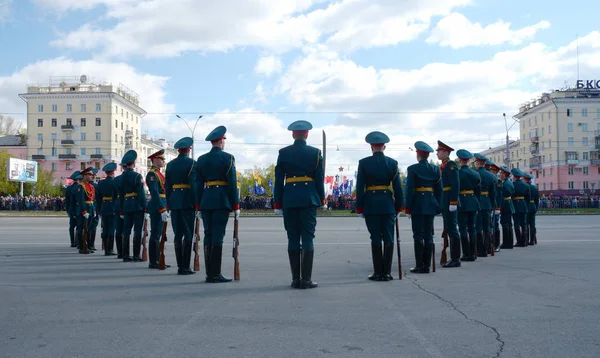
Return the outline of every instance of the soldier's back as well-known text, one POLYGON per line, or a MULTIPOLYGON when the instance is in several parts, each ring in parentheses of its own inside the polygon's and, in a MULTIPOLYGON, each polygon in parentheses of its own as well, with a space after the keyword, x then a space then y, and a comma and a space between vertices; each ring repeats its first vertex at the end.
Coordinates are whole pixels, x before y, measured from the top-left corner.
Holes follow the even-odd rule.
POLYGON ((286 178, 287 183, 284 187, 283 194, 283 209, 292 208, 317 207, 321 206, 321 201, 319 193, 315 183, 320 160, 321 160, 321 153, 319 149, 305 144, 305 143, 297 143, 280 149, 278 159, 276 170, 276 178, 278 173, 286 178), (305 177, 311 179, 295 182, 293 178, 303 178, 305 177))
POLYGON ((409 180, 407 184, 412 187, 407 187, 407 207, 412 215, 436 215, 439 211, 441 195, 434 191, 441 190, 441 172, 438 167, 424 161, 412 165, 407 168, 407 176, 409 180), (439 198, 435 197, 437 193, 439 198), (408 192, 414 190, 414 192, 408 192))
POLYGON ((190 209, 194 209, 194 205, 195 199, 193 194, 191 185, 195 161, 183 154, 180 154, 179 156, 168 163, 166 169, 165 175, 167 195, 169 209, 175 210, 190 209))
POLYGON ((496 190, 496 186, 497 178, 487 170, 483 168, 478 171, 481 179, 481 191, 479 200, 481 210, 489 211, 493 209, 492 206, 492 197, 495 201, 496 190))
POLYGON ((466 211, 471 212, 480 210, 479 199, 475 196, 479 194, 481 179, 478 172, 466 166, 462 166, 459 171, 460 187, 459 196, 460 194, 460 211, 466 211))

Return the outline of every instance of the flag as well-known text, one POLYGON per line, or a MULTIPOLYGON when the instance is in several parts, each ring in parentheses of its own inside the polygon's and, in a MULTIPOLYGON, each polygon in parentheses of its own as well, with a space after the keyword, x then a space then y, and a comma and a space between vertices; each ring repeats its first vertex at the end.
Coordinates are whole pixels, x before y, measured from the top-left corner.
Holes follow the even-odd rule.
POLYGON ((271 178, 268 178, 268 185, 269 187, 273 187, 273 182, 271 178))

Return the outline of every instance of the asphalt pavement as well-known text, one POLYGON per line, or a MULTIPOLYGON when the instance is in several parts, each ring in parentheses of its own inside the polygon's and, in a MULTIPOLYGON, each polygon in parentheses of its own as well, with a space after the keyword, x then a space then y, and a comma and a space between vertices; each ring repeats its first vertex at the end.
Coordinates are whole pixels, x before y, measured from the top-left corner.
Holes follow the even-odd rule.
MULTIPOLYGON (((287 255, 287 243, 282 218, 241 218, 239 222, 241 281, 220 284, 204 284, 204 263, 201 255, 200 270, 196 275, 177 276, 171 230, 166 249, 166 262, 173 266, 165 271, 149 270, 146 263, 125 263, 113 256, 105 257, 101 251, 88 255, 81 255, 68 245, 67 218, 0 218, 0 357, 181 357, 185 356, 272 357, 354 356, 359 357, 600 357, 600 259, 599 216, 539 216, 538 221, 538 246, 501 251, 494 256, 463 263, 461 268, 446 269, 439 267, 441 218, 436 218, 436 272, 424 276, 408 272, 414 261, 409 218, 400 218, 400 229, 403 277, 398 281, 398 260, 394 257, 392 273, 395 279, 389 282, 371 282, 366 277, 372 273, 369 240, 364 220, 357 218, 318 218, 313 278, 320 286, 311 290, 290 289, 291 275, 287 255)), ((231 249, 233 221, 230 219, 223 255, 223 275, 233 276, 231 249)), ((97 234, 96 247, 100 248, 102 242, 97 234)))

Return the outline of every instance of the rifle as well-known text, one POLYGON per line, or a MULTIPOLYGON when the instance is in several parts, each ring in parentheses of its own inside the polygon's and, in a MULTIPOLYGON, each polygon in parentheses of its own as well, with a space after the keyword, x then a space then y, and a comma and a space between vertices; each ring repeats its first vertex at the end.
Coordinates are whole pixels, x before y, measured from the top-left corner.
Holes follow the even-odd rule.
POLYGON ((198 250, 199 244, 199 227, 200 221, 197 217, 195 220, 194 242, 194 250, 195 254, 194 261, 194 271, 198 272, 200 270, 199 265, 199 248, 198 250))
POLYGON ((232 256, 234 259, 234 280, 239 282, 240 278, 239 254, 239 247, 238 224, 238 219, 234 219, 233 241, 233 245, 232 256))
POLYGON ((397 254, 398 258, 398 264, 399 280, 402 280, 402 276, 403 276, 402 272, 401 257, 400 240, 399 233, 399 224, 398 217, 396 217, 395 227, 396 233, 397 254))
MULTIPOLYGON (((491 256, 494 256, 495 252, 494 247, 494 236, 489 231, 487 234, 490 245, 489 243, 490 252, 491 256)), ((490 227, 493 233, 495 228, 494 227, 494 219, 493 221, 494 215, 494 211, 492 211, 492 215, 490 217, 490 227)))
POLYGON ((102 249, 104 252, 105 248, 105 244, 106 238, 104 238, 103 231, 104 231, 103 228, 103 223, 104 219, 101 219, 100 224, 101 228, 102 246, 101 250, 102 249))
POLYGON ((143 262, 148 261, 148 256, 146 243, 147 243, 148 230, 147 226, 148 220, 147 221, 145 217, 144 219, 143 231, 142 246, 143 247, 142 254, 142 260, 143 262))
POLYGON ((442 234, 443 242, 443 247, 441 255, 440 264, 441 265, 447 263, 447 255, 446 251, 448 247, 448 239, 447 230, 445 226, 445 224, 443 230, 442 234))
POLYGON ((82 242, 81 249, 83 254, 89 254, 88 249, 88 243, 87 245, 88 237, 88 218, 87 220, 84 216, 84 221, 82 237, 82 242))
POLYGON ((165 270, 167 267, 171 267, 165 264, 165 256, 164 251, 165 243, 167 240, 167 227, 168 222, 163 222, 163 227, 160 244, 159 266, 159 270, 165 270))

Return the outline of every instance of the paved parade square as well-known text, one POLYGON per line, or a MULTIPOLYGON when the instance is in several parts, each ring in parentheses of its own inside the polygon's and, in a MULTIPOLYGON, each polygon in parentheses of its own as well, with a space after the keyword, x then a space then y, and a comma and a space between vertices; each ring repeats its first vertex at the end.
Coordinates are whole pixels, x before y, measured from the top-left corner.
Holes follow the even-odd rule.
MULTIPOLYGON (((408 218, 400 218, 403 279, 398 281, 397 256, 393 257, 392 282, 372 282, 366 279, 372 272, 368 234, 363 220, 358 218, 318 218, 313 276, 319 287, 309 290, 292 289, 282 218, 239 218, 241 281, 217 284, 204 284, 204 263, 201 255, 200 273, 178 277, 169 227, 166 262, 173 266, 165 271, 149 270, 147 262, 123 262, 114 256, 105 257, 100 249, 94 254, 82 255, 68 245, 67 218, 0 218, 0 357, 214 357, 218 356, 277 357, 347 356, 432 357, 452 356, 471 357, 600 357, 600 259, 599 216, 538 216, 538 246, 503 251, 474 262, 463 262, 461 268, 441 268, 439 264, 441 244, 441 217, 435 219, 436 273, 418 275, 407 272, 415 263, 408 218)), ((223 275, 233 277, 231 243, 233 223, 230 219, 223 254, 223 275)))

